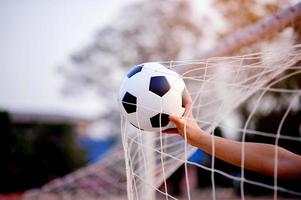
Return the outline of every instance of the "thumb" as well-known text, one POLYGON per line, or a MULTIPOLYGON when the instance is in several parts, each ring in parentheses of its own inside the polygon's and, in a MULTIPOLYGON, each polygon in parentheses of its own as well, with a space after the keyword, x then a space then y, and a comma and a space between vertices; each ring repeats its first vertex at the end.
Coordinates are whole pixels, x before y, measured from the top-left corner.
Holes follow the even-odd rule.
POLYGON ((182 127, 183 123, 183 121, 179 118, 177 116, 171 115, 169 117, 170 121, 171 121, 176 124, 177 127, 180 128, 182 127))

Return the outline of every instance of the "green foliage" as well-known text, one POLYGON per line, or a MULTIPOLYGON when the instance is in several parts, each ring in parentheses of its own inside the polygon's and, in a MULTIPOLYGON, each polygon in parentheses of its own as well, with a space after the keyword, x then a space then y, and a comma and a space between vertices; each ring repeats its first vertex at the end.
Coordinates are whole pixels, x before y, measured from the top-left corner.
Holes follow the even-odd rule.
POLYGON ((0 165, 0 193, 6 193, 26 190, 34 187, 38 187, 54 178, 62 176, 86 164, 86 155, 77 142, 72 126, 67 124, 55 124, 39 123, 13 124, 7 112, 0 112, 0 154, 1 158, 0 165))

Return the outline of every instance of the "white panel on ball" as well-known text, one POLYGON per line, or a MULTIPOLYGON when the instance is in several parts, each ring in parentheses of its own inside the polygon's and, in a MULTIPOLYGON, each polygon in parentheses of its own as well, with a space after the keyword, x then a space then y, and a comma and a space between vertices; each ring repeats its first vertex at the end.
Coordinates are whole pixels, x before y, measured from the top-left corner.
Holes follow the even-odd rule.
POLYGON ((164 130, 171 127, 172 123, 168 120, 168 115, 175 115, 180 117, 184 114, 184 109, 182 106, 182 95, 185 85, 183 80, 180 75, 161 64, 152 62, 154 63, 145 63, 132 68, 123 82, 120 89, 119 95, 119 99, 122 112, 126 119, 135 127, 147 131, 157 131, 164 130))

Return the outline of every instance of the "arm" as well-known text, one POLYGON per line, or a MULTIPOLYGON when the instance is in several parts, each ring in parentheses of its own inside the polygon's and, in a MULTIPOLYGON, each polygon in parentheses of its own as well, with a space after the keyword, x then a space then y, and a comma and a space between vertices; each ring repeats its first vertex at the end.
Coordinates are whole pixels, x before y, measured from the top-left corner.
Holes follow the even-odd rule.
MULTIPOLYGON (((210 154, 212 154, 213 138, 214 140, 215 152, 215 156, 220 159, 239 167, 241 167, 241 152, 242 144, 243 143, 215 136, 213 137, 208 133, 200 129, 192 114, 192 100, 187 90, 185 88, 184 95, 185 112, 183 120, 174 116, 170 116, 170 120, 176 124, 177 129, 171 129, 163 131, 163 133, 177 133, 185 139, 184 133, 186 133, 186 138, 188 143, 201 149, 210 154)), ((244 153, 244 168, 271 176, 274 176, 274 155, 276 149, 278 152, 278 170, 277 174, 279 178, 301 178, 301 156, 288 151, 280 147, 268 144, 245 142, 244 153)))
MULTIPOLYGON (((244 168, 251 170, 271 176, 274 176, 274 153, 276 149, 278 152, 278 178, 301 178, 301 156, 295 154, 284 149, 280 147, 268 144, 256 143, 245 142, 245 157, 244 168)), ((190 115, 191 117, 184 120, 174 116, 170 116, 170 120, 174 122, 177 126, 177 129, 162 131, 165 133, 177 133, 185 139, 185 130, 188 143, 201 149, 210 154, 212 154, 212 139, 214 139, 215 147, 215 156, 220 159, 239 167, 241 166, 241 152, 242 144, 243 143, 215 136, 213 137, 201 129, 200 129, 192 115, 190 115)))

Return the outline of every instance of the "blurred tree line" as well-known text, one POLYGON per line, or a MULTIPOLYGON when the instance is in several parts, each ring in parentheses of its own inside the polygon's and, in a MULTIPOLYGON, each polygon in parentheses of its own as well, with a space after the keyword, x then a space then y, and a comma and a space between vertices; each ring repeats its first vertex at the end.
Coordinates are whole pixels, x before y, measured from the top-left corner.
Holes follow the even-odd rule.
POLYGON ((76 138, 72 125, 61 123, 56 124, 46 123, 41 123, 33 122, 24 124, 20 123, 16 124, 12 120, 9 113, 0 110, 0 193, 4 193, 21 192, 28 189, 39 187, 53 179, 64 175, 86 164, 86 158, 85 153, 78 144, 76 138))
POLYGON ((93 90, 98 94, 106 109, 99 120, 104 122, 104 124, 111 124, 109 132, 113 134, 119 134, 120 130, 120 121, 119 112, 117 104, 117 94, 120 81, 131 67, 141 63, 162 60, 176 60, 193 58, 196 52, 200 51, 200 43, 203 34, 200 25, 203 19, 195 20, 192 6, 189 1, 176 1, 168 0, 166 1, 154 0, 152 1, 145 1, 130 5, 122 10, 116 20, 115 20, 106 27, 97 32, 92 42, 85 47, 72 54, 70 60, 65 64, 59 68, 65 78, 66 82, 63 92, 70 95, 75 94, 89 90, 93 90))

